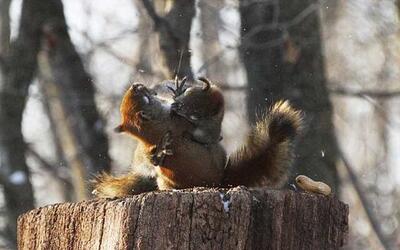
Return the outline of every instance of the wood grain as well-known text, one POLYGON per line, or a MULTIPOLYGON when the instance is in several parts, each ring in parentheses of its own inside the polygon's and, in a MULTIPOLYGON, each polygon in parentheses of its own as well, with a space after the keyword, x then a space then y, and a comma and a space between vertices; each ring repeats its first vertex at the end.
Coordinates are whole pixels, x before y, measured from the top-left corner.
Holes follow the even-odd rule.
POLYGON ((333 197, 298 192, 261 189, 249 189, 241 187, 230 189, 196 189, 162 192, 151 192, 123 199, 112 200, 98 199, 76 203, 57 204, 33 210, 21 216, 18 221, 18 239, 19 249, 337 249, 344 244, 348 231, 348 206, 333 197))

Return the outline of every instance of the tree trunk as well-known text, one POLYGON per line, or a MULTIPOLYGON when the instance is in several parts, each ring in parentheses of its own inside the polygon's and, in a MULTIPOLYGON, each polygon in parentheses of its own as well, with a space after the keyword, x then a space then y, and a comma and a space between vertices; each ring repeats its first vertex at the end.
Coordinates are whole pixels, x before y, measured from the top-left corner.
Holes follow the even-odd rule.
POLYGON ((160 58, 163 63, 164 76, 168 79, 173 79, 176 73, 181 78, 187 76, 190 80, 193 76, 190 62, 191 54, 189 47, 190 34, 192 21, 195 15, 195 0, 177 0, 169 1, 157 0, 153 1, 147 0, 142 0, 143 5, 153 22, 159 37, 158 39, 161 52, 160 58))
POLYGON ((254 123, 258 113, 263 112, 267 106, 280 99, 288 99, 298 108, 304 111, 306 122, 305 131, 296 150, 297 154, 294 173, 301 173, 323 180, 331 185, 335 191, 338 186, 338 179, 336 171, 337 148, 332 121, 332 106, 329 98, 324 73, 324 63, 322 55, 322 49, 318 11, 319 7, 318 1, 313 0, 303 1, 290 1, 286 0, 274 1, 259 1, 241 0, 239 9, 242 23, 241 32, 242 37, 241 52, 243 62, 247 72, 248 84, 248 113, 250 121, 254 123))
POLYGON ((6 54, 8 53, 10 42, 10 17, 9 15, 11 0, 0 0, 0 58, 6 54))
POLYGON ((259 189, 254 190, 238 187, 229 190, 201 189, 166 192, 152 192, 124 199, 110 200, 99 199, 72 204, 59 204, 33 210, 20 217, 18 223, 18 241, 19 249, 97 249, 249 249, 337 249, 345 243, 348 230, 348 206, 334 198, 290 191, 283 191, 259 189))
MULTIPOLYGON (((48 96, 59 98, 61 102, 64 114, 60 116, 66 119, 58 122, 65 123, 60 126, 68 127, 69 135, 69 143, 62 143, 62 145, 70 145, 70 151, 65 153, 70 155, 71 166, 80 166, 73 169, 75 179, 75 183, 79 183, 78 188, 77 197, 80 201, 86 197, 86 181, 99 172, 104 171, 109 172, 111 167, 111 160, 108 153, 108 141, 104 131, 105 123, 98 112, 95 102, 95 90, 91 76, 86 72, 83 63, 70 39, 63 11, 62 1, 56 0, 57 4, 51 10, 55 18, 46 22, 44 29, 44 49, 40 56, 41 60, 40 68, 41 72, 49 79, 45 79, 56 86, 52 86, 54 96, 48 96)), ((68 135, 60 134, 61 139, 68 135)))
POLYGON ((139 13, 137 31, 138 45, 137 50, 133 55, 138 58, 136 67, 137 73, 133 77, 133 81, 135 82, 139 81, 143 83, 156 83, 165 80, 165 66, 159 56, 161 53, 158 38, 159 37, 158 33, 154 32, 155 28, 155 25, 153 21, 149 16, 147 11, 143 5, 141 0, 135 0, 136 7, 139 13))
MULTIPOLYGON (((40 42, 41 26, 46 18, 48 4, 40 0, 22 1, 21 15, 18 36, 10 45, 7 37, 1 37, 0 41, 7 44, 2 44, 0 63, 1 71, 3 78, 0 85, 0 181, 4 189, 4 195, 6 206, 6 218, 7 230, 6 234, 9 239, 15 243, 16 233, 16 222, 19 215, 33 208, 34 204, 33 190, 30 180, 30 172, 25 160, 26 145, 21 130, 21 123, 29 86, 33 78, 36 67, 36 56, 40 47, 40 42)), ((7 12, 6 16, 1 16, 2 22, 1 35, 9 36, 9 26, 7 28, 8 10, 3 8, 8 8, 7 1, 2 1, 2 13, 7 12)))
POLYGON ((221 10, 224 4, 224 0, 203 0, 198 2, 200 13, 201 35, 202 42, 201 45, 201 56, 204 63, 209 65, 205 70, 205 75, 215 83, 226 83, 227 66, 223 62, 221 57, 215 59, 222 50, 219 39, 219 31, 222 24, 221 19, 219 15, 219 10, 221 10))

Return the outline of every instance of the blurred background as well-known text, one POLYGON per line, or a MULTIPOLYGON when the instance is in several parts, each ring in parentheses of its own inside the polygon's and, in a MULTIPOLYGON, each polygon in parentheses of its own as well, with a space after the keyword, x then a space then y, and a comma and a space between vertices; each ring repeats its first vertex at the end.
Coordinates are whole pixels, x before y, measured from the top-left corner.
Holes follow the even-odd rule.
MULTIPOLYGON (((135 81, 151 86, 165 79, 172 79, 175 74, 192 78, 206 76, 222 88, 227 102, 223 128, 223 143, 230 153, 238 147, 259 113, 278 99, 289 99, 293 105, 305 112, 306 130, 298 142, 292 176, 303 174, 330 184, 340 198, 350 206, 350 235, 346 249, 400 249, 400 43, 399 22, 400 0, 334 0, 326 1, 308 0, 300 1, 278 0, 95 0, 0 0, 0 194, 0 244, 3 249, 15 249, 16 233, 16 219, 20 214, 36 207, 61 202, 72 202, 90 198, 89 180, 98 172, 103 171, 119 174, 128 171, 136 142, 127 136, 113 133, 113 128, 119 124, 119 105, 123 92, 135 81)), ((287 186, 294 183, 292 177, 287 186)))

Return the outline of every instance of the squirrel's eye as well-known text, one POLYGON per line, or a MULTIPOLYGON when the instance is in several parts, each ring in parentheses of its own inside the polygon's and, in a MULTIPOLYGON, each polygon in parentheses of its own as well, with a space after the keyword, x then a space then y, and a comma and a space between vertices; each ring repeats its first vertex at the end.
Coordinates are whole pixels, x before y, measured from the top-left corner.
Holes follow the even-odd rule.
POLYGON ((138 111, 139 118, 143 121, 147 121, 151 120, 151 116, 147 113, 144 111, 140 111, 139 113, 138 111))
POLYGON ((199 118, 199 117, 195 115, 191 115, 189 118, 194 121, 198 120, 199 118))
POLYGON ((143 96, 143 99, 146 104, 149 104, 150 102, 150 100, 148 96, 143 96))

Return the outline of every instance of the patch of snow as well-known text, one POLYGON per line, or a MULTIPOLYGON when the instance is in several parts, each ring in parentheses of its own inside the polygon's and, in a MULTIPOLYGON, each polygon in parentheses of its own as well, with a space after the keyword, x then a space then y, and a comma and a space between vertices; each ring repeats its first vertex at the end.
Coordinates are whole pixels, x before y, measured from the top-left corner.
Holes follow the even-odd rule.
POLYGON ((25 173, 22 171, 16 171, 9 176, 9 180, 12 184, 16 185, 20 185, 26 182, 27 181, 27 177, 25 173))
POLYGON ((226 194, 220 193, 220 196, 223 206, 225 212, 229 212, 229 208, 231 203, 231 199, 230 198, 228 199, 226 198, 228 197, 224 195, 226 194))

